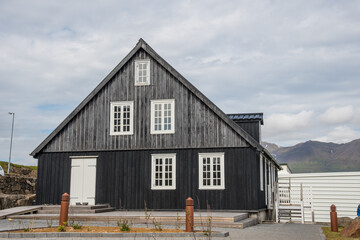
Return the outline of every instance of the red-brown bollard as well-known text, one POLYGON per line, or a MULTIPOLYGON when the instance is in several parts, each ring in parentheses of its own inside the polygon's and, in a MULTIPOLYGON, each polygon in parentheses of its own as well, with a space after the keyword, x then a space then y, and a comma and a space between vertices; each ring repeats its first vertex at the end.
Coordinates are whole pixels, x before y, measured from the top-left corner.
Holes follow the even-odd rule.
POLYGON ((338 232, 337 214, 336 209, 336 207, 333 203, 333 206, 332 204, 330 208, 331 210, 330 214, 331 224, 331 231, 334 232, 338 232))
POLYGON ((193 200, 190 196, 187 200, 186 198, 186 232, 193 232, 194 230, 194 211, 193 200))
POLYGON ((63 226, 67 224, 63 224, 68 222, 68 214, 69 202, 69 198, 70 198, 68 193, 64 193, 62 196, 61 203, 60 216, 59 223, 59 227, 60 225, 63 226))

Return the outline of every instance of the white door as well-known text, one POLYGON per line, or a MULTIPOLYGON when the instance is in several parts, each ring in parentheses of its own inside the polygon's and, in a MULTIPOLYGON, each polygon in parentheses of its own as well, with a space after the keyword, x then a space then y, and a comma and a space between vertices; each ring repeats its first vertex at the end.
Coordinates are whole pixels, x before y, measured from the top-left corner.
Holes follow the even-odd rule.
POLYGON ((72 158, 71 169, 71 175, 70 198, 70 204, 73 205, 77 203, 87 203, 90 205, 95 205, 95 196, 96 174, 96 158, 72 158))

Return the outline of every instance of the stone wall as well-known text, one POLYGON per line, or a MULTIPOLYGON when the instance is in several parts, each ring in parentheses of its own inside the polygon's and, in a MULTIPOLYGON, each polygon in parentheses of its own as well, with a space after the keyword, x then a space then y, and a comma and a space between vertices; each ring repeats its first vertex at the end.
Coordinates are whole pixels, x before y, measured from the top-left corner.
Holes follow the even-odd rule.
POLYGON ((0 210, 14 207, 21 206, 31 206, 36 198, 36 194, 4 194, 0 193, 0 210))
POLYGON ((36 192, 36 178, 31 177, 27 177, 15 175, 6 175, 4 176, 0 176, 0 193, 7 194, 35 194, 36 192))
POLYGON ((32 205, 32 204, 35 199, 36 195, 35 196, 36 190, 36 178, 32 177, 28 177, 17 175, 6 175, 4 176, 0 176, 0 210, 13 207, 20 206, 32 205))

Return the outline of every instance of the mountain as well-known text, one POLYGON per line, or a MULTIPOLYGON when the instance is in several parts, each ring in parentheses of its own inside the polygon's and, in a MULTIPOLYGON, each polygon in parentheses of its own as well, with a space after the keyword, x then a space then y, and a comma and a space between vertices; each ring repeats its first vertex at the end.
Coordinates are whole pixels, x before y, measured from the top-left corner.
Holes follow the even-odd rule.
POLYGON ((279 163, 287 163, 290 167, 293 173, 308 172, 325 172, 348 171, 360 171, 360 138, 344 144, 328 143, 313 141, 309 141, 288 147, 280 147, 272 143, 262 142, 262 144, 274 157, 279 163))

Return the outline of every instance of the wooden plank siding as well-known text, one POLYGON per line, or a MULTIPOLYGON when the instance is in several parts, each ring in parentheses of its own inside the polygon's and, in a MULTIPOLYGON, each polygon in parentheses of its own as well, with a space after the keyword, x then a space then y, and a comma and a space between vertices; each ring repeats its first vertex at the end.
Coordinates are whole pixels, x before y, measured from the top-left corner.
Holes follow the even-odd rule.
MULTIPOLYGON (((259 161, 255 161, 259 154, 252 148, 229 148, 203 149, 140 150, 124 151, 106 151, 92 152, 91 156, 97 155, 96 204, 108 203, 118 209, 144 209, 145 203, 149 209, 184 209, 186 197, 193 197, 197 208, 205 209, 208 202, 211 209, 256 210, 265 206, 259 200, 264 200, 259 187, 259 161), (198 154, 206 152, 224 152, 225 178, 225 190, 199 190, 198 175, 198 154), (156 153, 176 153, 176 190, 151 190, 151 155, 156 153)), ((37 193, 37 204, 60 204, 61 194, 70 191, 70 181, 71 163, 70 156, 87 156, 89 152, 65 152, 63 153, 39 153, 39 163, 37 193)))
POLYGON ((42 151, 47 152, 72 151, 96 151, 105 150, 175 148, 242 147, 248 146, 247 142, 207 106, 194 94, 141 48, 129 62, 125 64, 103 88, 46 146, 42 151), (175 99, 175 134, 150 134, 150 101, 154 99, 175 99), (134 101, 134 134, 110 136, 110 105, 111 101, 134 101), (135 59, 151 59, 151 86, 134 86, 134 63, 135 59))
POLYGON ((243 129, 251 136, 257 141, 260 142, 260 125, 260 121, 251 121, 247 122, 241 121, 235 121, 236 123, 237 124, 243 129))

